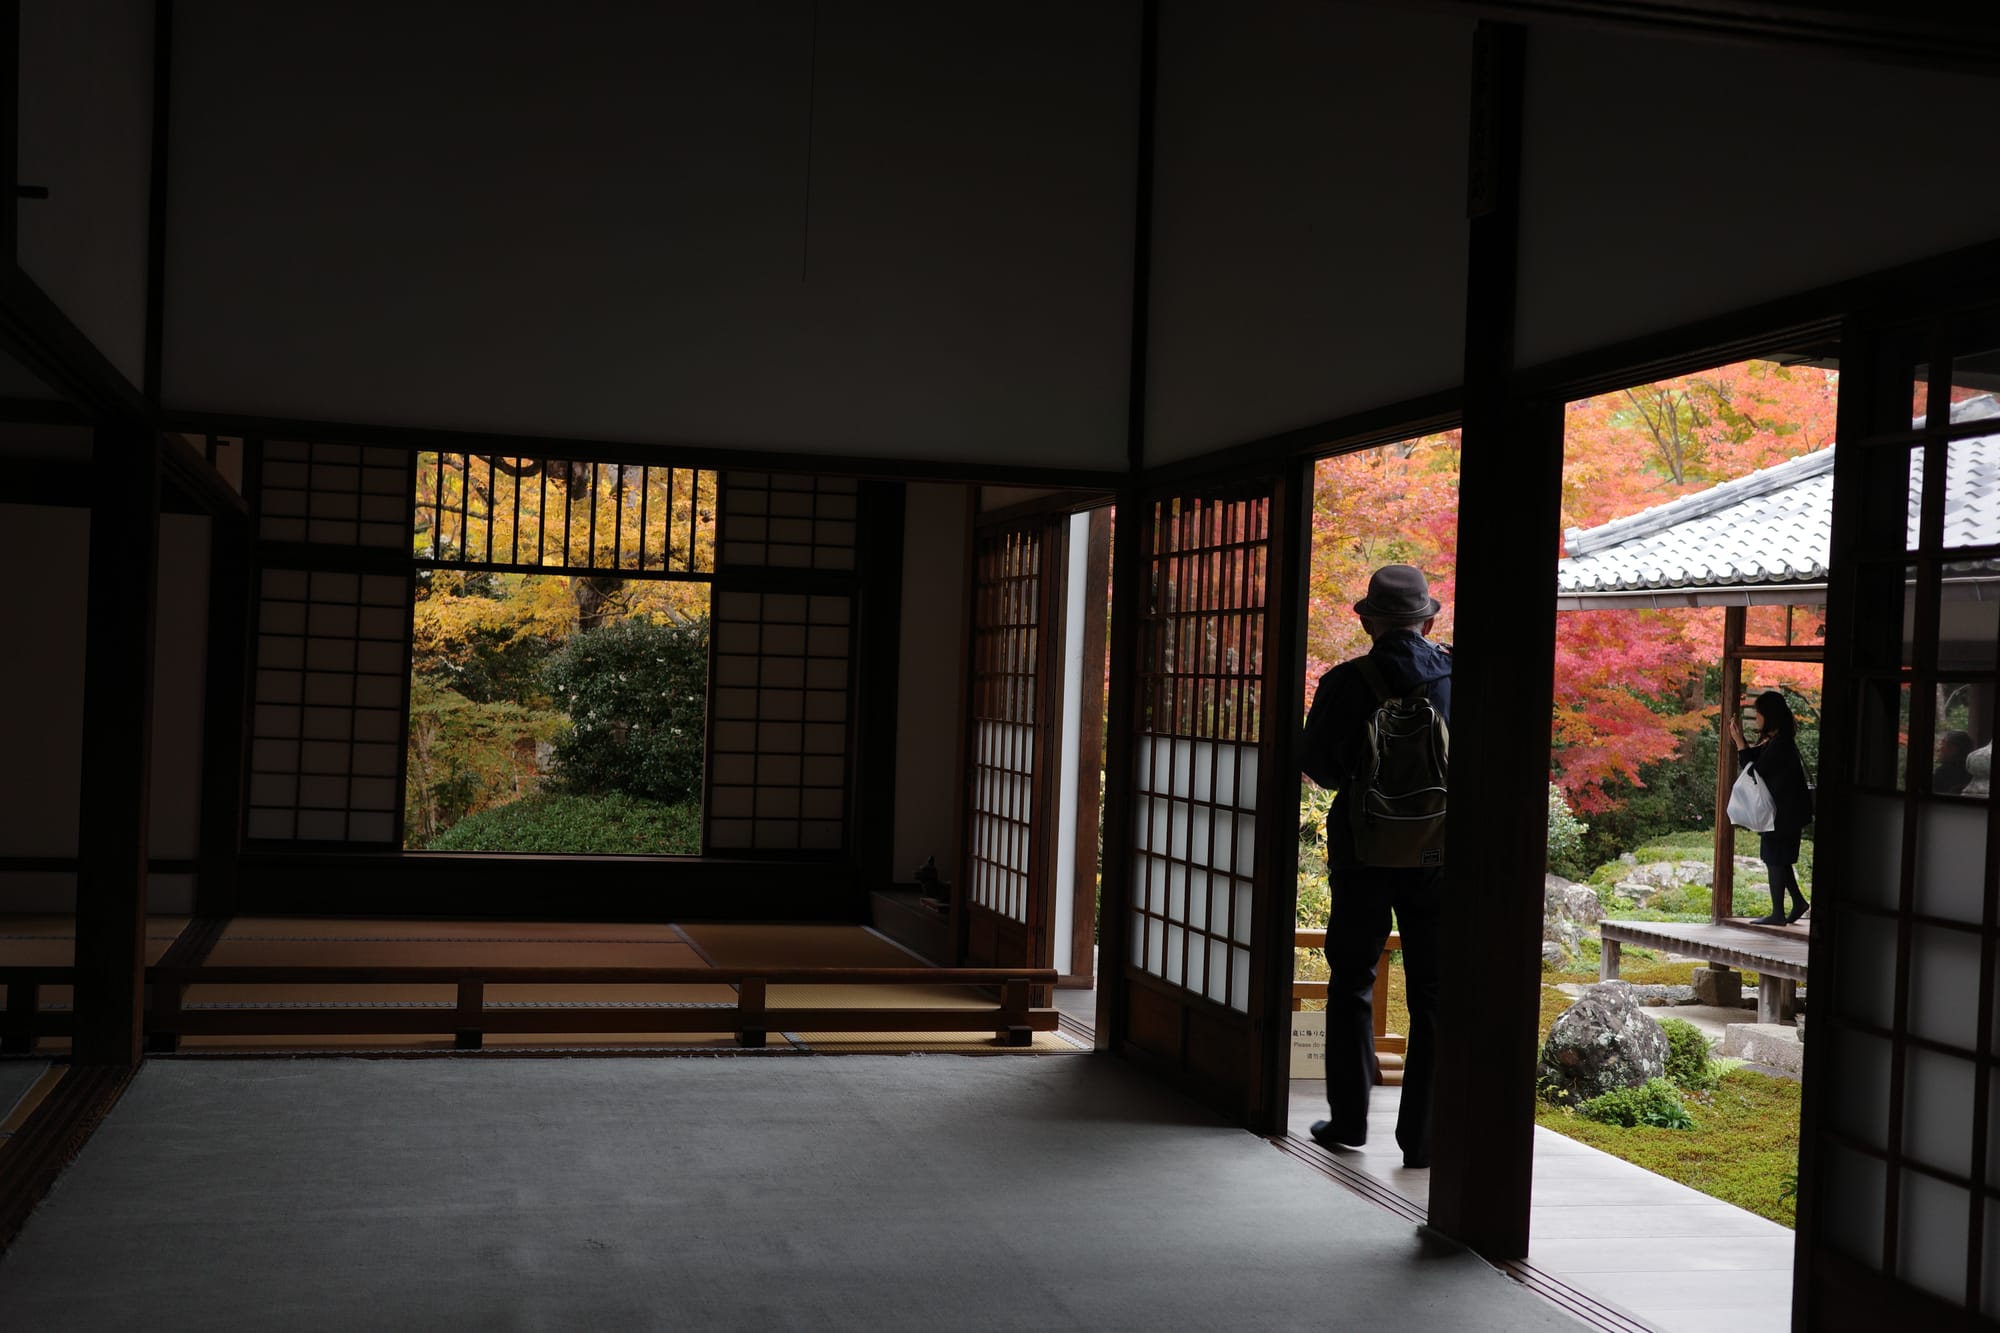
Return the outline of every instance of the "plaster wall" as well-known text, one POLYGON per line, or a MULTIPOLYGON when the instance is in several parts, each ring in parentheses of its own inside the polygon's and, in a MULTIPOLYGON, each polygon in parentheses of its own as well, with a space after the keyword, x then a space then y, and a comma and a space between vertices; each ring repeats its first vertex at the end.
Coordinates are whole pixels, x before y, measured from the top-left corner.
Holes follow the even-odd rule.
POLYGON ((898 707, 893 875, 906 882, 927 857, 935 856, 944 879, 958 879, 959 834, 958 811, 964 772, 959 767, 959 703, 963 671, 962 648, 967 632, 967 562, 970 524, 968 487, 943 484, 912 484, 907 488, 898 707))

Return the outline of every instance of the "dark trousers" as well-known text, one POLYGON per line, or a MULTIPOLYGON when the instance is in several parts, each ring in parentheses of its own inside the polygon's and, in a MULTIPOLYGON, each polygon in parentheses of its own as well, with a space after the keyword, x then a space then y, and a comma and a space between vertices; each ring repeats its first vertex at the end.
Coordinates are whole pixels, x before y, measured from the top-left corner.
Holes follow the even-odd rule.
POLYGON ((1378 1071, 1372 1023, 1373 989, 1377 965, 1394 919, 1401 936, 1410 1020, 1396 1140, 1408 1157, 1428 1162, 1439 977, 1439 950, 1444 879, 1442 869, 1389 869, 1373 867, 1334 867, 1330 875, 1331 906, 1326 950, 1330 971, 1327 1023, 1326 1078, 1333 1138, 1356 1144, 1365 1139, 1369 1101, 1378 1071))

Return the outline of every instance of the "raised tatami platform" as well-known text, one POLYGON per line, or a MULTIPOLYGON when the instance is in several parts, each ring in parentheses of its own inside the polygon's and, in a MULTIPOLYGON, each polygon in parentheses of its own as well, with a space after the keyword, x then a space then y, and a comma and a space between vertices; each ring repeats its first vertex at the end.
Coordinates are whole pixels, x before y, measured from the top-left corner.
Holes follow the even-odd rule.
MULTIPOLYGON (((747 969, 914 969, 929 965, 867 926, 769 925, 242 917, 229 920, 202 960, 206 966, 264 968, 506 968, 736 970, 747 969)), ((916 984, 773 985, 768 986, 768 1051, 846 1053, 915 1051, 1075 1053, 1089 1044, 1072 1033, 1037 1031, 1026 1047, 1010 1047, 986 1032, 912 1031, 819 1031, 809 1022, 785 1023, 786 1010, 987 1010, 994 1001, 967 986, 916 984)), ((668 1052, 734 1049, 738 987, 723 977, 672 984, 488 984, 482 998, 487 1011, 559 1010, 582 1005, 656 1011, 714 1007, 715 1032, 487 1032, 484 1047, 501 1050, 604 1049, 668 1052)), ((261 1009, 424 1008, 449 1016, 457 1001, 454 985, 417 982, 331 985, 272 981, 248 985, 188 985, 180 1009, 192 1014, 261 1009)), ((431 1052, 455 1049, 448 1031, 411 1035, 186 1036, 179 1049, 188 1053, 329 1050, 431 1052)), ((74 958, 74 931, 69 917, 0 917, 0 965, 69 966, 74 958)), ((154 966, 193 935, 188 918, 154 917, 147 924, 147 963, 154 966)), ((71 1002, 68 986, 48 985, 39 994, 42 1009, 61 1012, 71 1002)), ((60 1054, 67 1042, 45 1037, 37 1050, 60 1054)))

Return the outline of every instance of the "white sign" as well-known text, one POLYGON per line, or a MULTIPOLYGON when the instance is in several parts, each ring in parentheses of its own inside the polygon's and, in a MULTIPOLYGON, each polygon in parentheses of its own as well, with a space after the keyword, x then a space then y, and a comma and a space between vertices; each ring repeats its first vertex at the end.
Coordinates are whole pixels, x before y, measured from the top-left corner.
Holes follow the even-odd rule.
POLYGON ((1306 1078, 1319 1079, 1325 1077, 1326 1035, 1326 1015, 1323 1010, 1315 1012, 1292 1012, 1292 1036, 1290 1074, 1293 1079, 1306 1078))

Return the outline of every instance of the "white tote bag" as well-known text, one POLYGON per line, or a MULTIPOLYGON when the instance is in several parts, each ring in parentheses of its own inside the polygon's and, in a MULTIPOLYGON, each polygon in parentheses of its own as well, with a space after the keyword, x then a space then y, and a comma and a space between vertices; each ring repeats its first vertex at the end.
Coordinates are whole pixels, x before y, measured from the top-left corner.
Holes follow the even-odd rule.
POLYGON ((1733 784, 1727 806, 1727 813, 1732 824, 1757 832, 1771 831, 1775 824, 1775 807, 1767 786, 1758 779, 1754 763, 1745 766, 1733 784))

